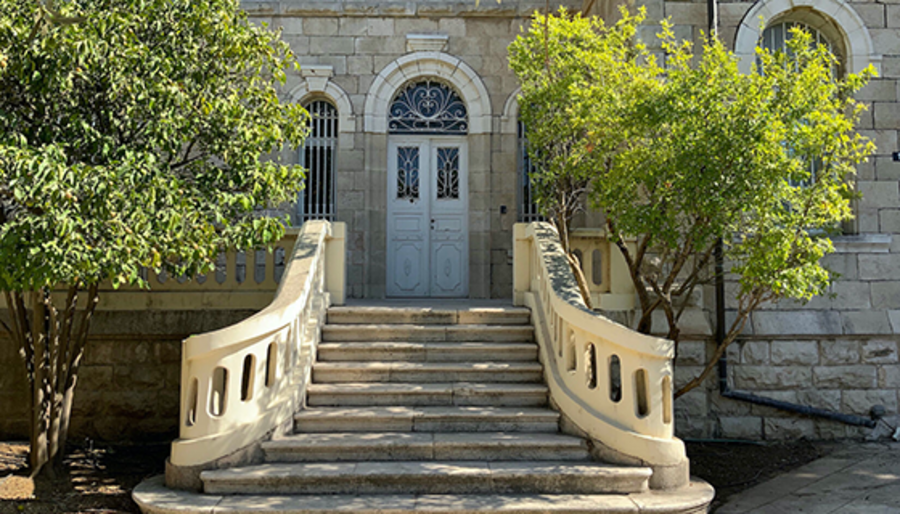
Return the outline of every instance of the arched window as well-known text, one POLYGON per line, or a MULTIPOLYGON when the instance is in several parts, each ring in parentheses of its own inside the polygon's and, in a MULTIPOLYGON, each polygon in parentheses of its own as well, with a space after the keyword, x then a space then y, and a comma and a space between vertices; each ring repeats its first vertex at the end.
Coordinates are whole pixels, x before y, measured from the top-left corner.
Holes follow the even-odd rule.
POLYGON ((520 119, 517 123, 517 131, 518 141, 517 150, 518 201, 519 205, 518 216, 520 222, 526 222, 541 221, 544 219, 540 214, 534 198, 534 193, 531 182, 531 176, 536 168, 528 153, 527 144, 528 143, 525 125, 520 119))
POLYGON ((325 100, 314 100, 305 106, 310 115, 310 132, 300 153, 300 163, 306 170, 305 187, 300 191, 297 209, 297 216, 300 222, 313 219, 333 220, 335 211, 335 166, 338 135, 338 113, 334 105, 325 100))
MULTIPOLYGON (((773 22, 769 23, 761 35, 760 46, 772 52, 790 52, 788 42, 793 38, 792 29, 799 28, 811 34, 811 46, 823 45, 835 56, 837 62, 835 67, 832 71, 834 77, 839 77, 843 74, 845 66, 845 50, 840 32, 836 25, 816 12, 809 9, 796 9, 776 18, 773 22)), ((823 171, 821 158, 808 161, 809 178, 801 181, 791 181, 792 186, 808 187, 814 183, 818 174, 823 171)), ((854 233, 854 227, 852 222, 848 222, 841 228, 844 233, 854 233)))
POLYGON ((388 129, 391 134, 453 135, 466 135, 468 131, 468 119, 466 106, 459 94, 446 84, 430 79, 411 83, 401 88, 392 101, 388 115, 388 129))
POLYGON ((844 68, 845 51, 840 32, 833 22, 827 20, 811 10, 805 9, 798 9, 778 18, 767 25, 761 36, 760 46, 772 52, 780 51, 785 52, 789 51, 787 43, 792 37, 791 28, 798 27, 809 33, 812 37, 812 45, 824 45, 837 58, 838 64, 837 69, 833 70, 836 76, 841 76, 844 68))

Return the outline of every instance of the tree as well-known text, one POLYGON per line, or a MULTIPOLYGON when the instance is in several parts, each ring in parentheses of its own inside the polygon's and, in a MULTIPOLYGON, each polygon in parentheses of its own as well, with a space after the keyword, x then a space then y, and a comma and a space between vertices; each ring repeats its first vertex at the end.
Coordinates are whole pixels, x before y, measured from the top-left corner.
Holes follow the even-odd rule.
POLYGON ((609 28, 600 20, 567 15, 537 17, 529 32, 510 46, 511 63, 522 82, 523 118, 534 131, 529 133, 532 152, 545 156, 534 180, 537 187, 562 175, 575 175, 589 180, 588 193, 591 207, 603 213, 608 234, 624 255, 641 305, 637 331, 651 333, 653 312, 662 310, 668 323, 668 339, 679 340, 678 322, 694 289, 710 278, 710 264, 717 240, 721 239, 737 286, 735 317, 727 327, 725 338, 701 374, 676 393, 677 397, 700 384, 744 326, 751 312, 764 303, 787 298, 805 301, 826 291, 831 277, 818 260, 833 248, 827 235, 851 216, 852 178, 856 165, 874 152, 873 144, 855 132, 854 124, 863 107, 851 98, 875 72, 872 68, 839 79, 835 57, 799 28, 793 30, 788 53, 757 50, 758 63, 748 75, 739 72, 737 59, 715 38, 707 39, 697 54, 688 42, 677 43, 666 21, 660 36, 665 54, 665 68, 636 36, 644 10, 633 16, 623 9, 621 21, 609 28), (637 238, 633 249, 624 243, 626 235, 637 238))
POLYGON ((214 258, 226 248, 247 249, 277 241, 283 234, 283 220, 258 216, 259 209, 291 200, 303 178, 301 167, 260 159, 260 155, 303 143, 307 115, 300 106, 280 104, 276 88, 296 62, 277 33, 252 25, 234 0, 66 0, 39 2, 0 0, 0 289, 4 292, 10 318, 3 324, 24 358, 30 388, 32 473, 37 473, 50 460, 61 463, 78 372, 101 282, 147 286, 140 273, 144 267, 190 276, 212 269, 214 258))

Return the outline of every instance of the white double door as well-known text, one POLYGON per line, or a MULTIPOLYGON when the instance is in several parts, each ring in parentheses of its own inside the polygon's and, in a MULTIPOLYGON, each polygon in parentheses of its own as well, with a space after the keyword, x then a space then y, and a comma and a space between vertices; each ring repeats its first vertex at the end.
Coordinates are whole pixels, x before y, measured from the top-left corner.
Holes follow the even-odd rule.
POLYGON ((468 293, 468 207, 467 146, 464 138, 395 136, 390 139, 388 152, 387 231, 387 295, 393 297, 466 297, 468 293))

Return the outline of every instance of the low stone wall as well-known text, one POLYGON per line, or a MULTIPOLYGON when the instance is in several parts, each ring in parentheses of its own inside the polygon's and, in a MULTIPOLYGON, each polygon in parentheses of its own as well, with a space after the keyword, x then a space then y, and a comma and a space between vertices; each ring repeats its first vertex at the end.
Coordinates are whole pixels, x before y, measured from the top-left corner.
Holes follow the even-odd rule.
MULTIPOLYGON (((100 441, 138 442, 170 440, 177 437, 181 364, 181 341, 189 335, 217 329, 233 324, 254 313, 250 310, 230 311, 211 310, 207 311, 153 311, 97 312, 79 375, 71 424, 70 439, 76 441, 85 437, 100 441)), ((25 382, 24 366, 11 341, 3 333, 0 337, 0 440, 27 439, 29 431, 27 389, 25 382)))
MULTIPOLYGON (((729 381, 731 388, 775 399, 850 414, 868 416, 872 405, 883 405, 889 414, 897 414, 900 401, 900 365, 898 361, 898 338, 894 336, 823 336, 813 337, 748 338, 734 342, 728 351, 729 381)), ((688 438, 791 439, 802 437, 813 439, 834 439, 869 435, 872 429, 847 425, 833 421, 797 415, 771 408, 723 398, 718 391, 717 372, 699 388, 675 401, 676 429, 679 436, 688 438)), ((712 341, 685 341, 680 344, 679 358, 676 362, 676 388, 698 374, 714 347, 712 341)))

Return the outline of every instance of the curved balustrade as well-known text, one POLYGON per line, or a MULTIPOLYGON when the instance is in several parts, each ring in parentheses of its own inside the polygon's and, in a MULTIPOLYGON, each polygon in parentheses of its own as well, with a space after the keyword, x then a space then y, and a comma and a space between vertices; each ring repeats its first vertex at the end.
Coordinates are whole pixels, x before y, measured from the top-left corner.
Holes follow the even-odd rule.
POLYGON ((286 265, 282 279, 274 299, 268 307, 238 324, 216 331, 191 337, 183 342, 181 387, 180 438, 173 443, 170 461, 173 466, 200 466, 229 455, 261 440, 278 428, 290 423, 293 413, 301 407, 325 316, 329 303, 342 304, 344 299, 344 224, 310 220, 303 225, 286 265))
POLYGON ((672 391, 674 347, 671 341, 640 334, 587 309, 582 299, 554 227, 546 223, 516 224, 514 231, 514 300, 517 305, 526 305, 531 309, 551 397, 562 414, 598 444, 598 450, 604 458, 627 463, 641 463, 659 469, 672 469, 672 473, 660 473, 661 488, 683 485, 687 480, 687 464, 683 443, 675 437, 672 410, 672 391))

